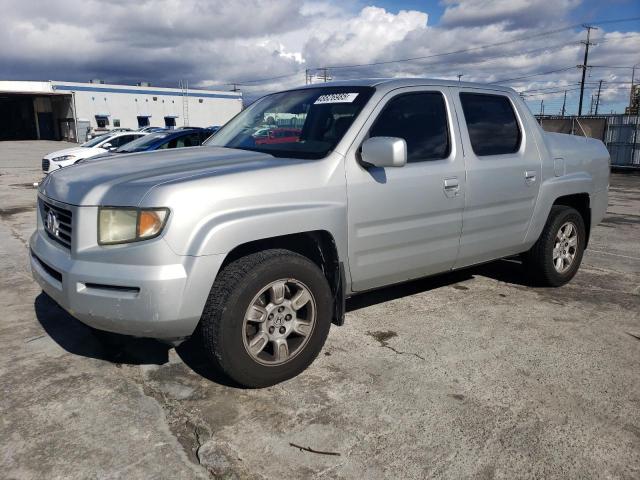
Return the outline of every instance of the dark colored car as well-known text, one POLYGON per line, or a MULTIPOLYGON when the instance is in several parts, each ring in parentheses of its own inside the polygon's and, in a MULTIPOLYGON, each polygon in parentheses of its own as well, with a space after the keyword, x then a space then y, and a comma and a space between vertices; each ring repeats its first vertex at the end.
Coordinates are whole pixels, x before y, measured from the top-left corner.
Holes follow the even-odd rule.
POLYGON ((293 128, 276 128, 270 130, 267 136, 261 137, 255 137, 255 145, 266 144, 293 143, 298 141, 301 134, 301 130, 293 128))
POLYGON ((211 129, 205 128, 193 128, 189 129, 167 130, 152 133, 124 145, 113 151, 95 158, 103 158, 113 154, 130 153, 168 149, 199 146, 214 133, 211 129))

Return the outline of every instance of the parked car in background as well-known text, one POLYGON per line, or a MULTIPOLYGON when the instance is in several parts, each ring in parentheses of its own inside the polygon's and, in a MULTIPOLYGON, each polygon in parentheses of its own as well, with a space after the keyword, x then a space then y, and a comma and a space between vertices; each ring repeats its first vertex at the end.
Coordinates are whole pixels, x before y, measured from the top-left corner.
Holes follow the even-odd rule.
MULTIPOLYGON (((312 85, 269 95, 251 104, 205 143, 207 147, 123 156, 104 162, 92 162, 47 176, 39 187, 37 228, 29 241, 32 273, 45 292, 82 322, 102 330, 173 341, 196 335, 211 365, 243 386, 269 386, 301 373, 321 351, 332 323, 343 324, 346 298, 364 291, 517 255, 525 261, 522 272, 531 275, 538 286, 558 287, 570 281, 578 271, 591 229, 603 219, 608 203, 609 154, 601 140, 543 131, 518 93, 506 87, 433 79, 375 79, 312 85), (287 134, 288 143, 257 144, 252 133, 260 129, 266 112, 294 113, 303 135, 287 134)), ((430 342, 428 330, 414 333, 424 342, 430 342)))
POLYGON ((210 129, 191 128, 187 129, 169 130, 150 133, 118 148, 90 158, 92 160, 98 159, 120 154, 131 153, 178 148, 200 146, 212 133, 210 129))
POLYGON ((149 135, 145 132, 130 131, 132 132, 119 132, 102 135, 86 142, 79 146, 53 152, 45 156, 42 160, 42 171, 47 174, 54 170, 72 165, 81 160, 89 158, 117 149, 122 146, 141 137, 149 135))
POLYGON ((132 131, 130 128, 119 127, 110 129, 103 128, 90 130, 87 135, 87 141, 100 136, 107 134, 132 131))
POLYGON ((286 128, 274 128, 269 130, 265 136, 255 137, 255 145, 268 144, 276 144, 297 142, 300 138, 301 130, 293 128, 288 129, 286 128))
POLYGON ((269 134, 273 127, 266 126, 268 127, 262 127, 258 128, 252 133, 252 137, 256 140, 261 139, 268 138, 269 134))
POLYGON ((137 130, 137 131, 144 132, 156 132, 168 130, 166 127, 148 126, 144 127, 142 127, 137 130))

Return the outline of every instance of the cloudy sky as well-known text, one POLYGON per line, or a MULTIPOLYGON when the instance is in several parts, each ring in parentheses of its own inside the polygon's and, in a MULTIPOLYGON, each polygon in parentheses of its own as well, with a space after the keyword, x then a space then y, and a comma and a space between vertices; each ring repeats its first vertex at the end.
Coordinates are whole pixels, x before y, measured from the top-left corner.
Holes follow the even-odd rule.
POLYGON ((451 79, 462 73, 463 80, 489 82, 501 81, 523 92, 536 114, 543 99, 545 113, 559 113, 566 89, 568 112, 577 110, 577 84, 581 77, 576 65, 582 63, 584 31, 579 25, 587 21, 600 27, 591 33, 594 44, 591 49, 585 101, 587 110, 599 80, 603 80, 599 111, 621 110, 628 100, 632 65, 640 63, 640 1, 636 0, 368 0, 336 0, 314 1, 290 0, 135 0, 0 0, 0 79, 85 81, 97 77, 111 83, 133 83, 144 80, 160 86, 177 86, 179 79, 187 79, 192 87, 230 89, 229 83, 237 82, 249 100, 267 92, 304 83, 306 69, 326 68, 333 79, 368 77, 422 76, 451 79), (624 23, 611 20, 637 18, 624 23))

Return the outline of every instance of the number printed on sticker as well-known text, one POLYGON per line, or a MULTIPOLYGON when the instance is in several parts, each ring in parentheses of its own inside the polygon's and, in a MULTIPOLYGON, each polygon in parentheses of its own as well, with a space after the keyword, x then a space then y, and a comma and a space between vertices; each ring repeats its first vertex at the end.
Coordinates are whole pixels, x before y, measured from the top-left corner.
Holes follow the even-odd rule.
POLYGON ((355 100, 359 93, 336 93, 334 94, 328 94, 320 95, 314 103, 315 104, 345 103, 351 103, 355 100))

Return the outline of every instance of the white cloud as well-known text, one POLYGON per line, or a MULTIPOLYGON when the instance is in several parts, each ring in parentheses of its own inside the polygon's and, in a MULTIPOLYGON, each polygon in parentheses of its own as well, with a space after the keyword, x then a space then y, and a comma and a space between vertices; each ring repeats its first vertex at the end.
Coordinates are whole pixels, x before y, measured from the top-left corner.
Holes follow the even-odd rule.
POLYGON ((350 18, 339 18, 327 21, 312 33, 305 45, 304 54, 310 64, 323 65, 370 62, 382 57, 396 44, 402 41, 415 30, 426 30, 428 15, 423 12, 402 10, 396 14, 389 13, 385 9, 374 7, 365 7, 357 15, 350 18))
MULTIPOLYGON (((579 0, 555 0, 551 16, 548 0, 446 0, 440 25, 430 25, 428 11, 402 10, 394 14, 376 6, 359 7, 356 1, 247 0, 240 3, 220 0, 200 1, 143 0, 139 1, 59 0, 44 2, 17 0, 0 0, 0 78, 86 80, 94 76, 121 83, 147 80, 160 85, 176 85, 179 79, 188 79, 191 85, 212 86, 255 79, 279 77, 273 81, 246 85, 245 91, 254 96, 265 91, 297 85, 304 82, 304 68, 369 63, 435 55, 500 42, 501 46, 418 60, 357 68, 334 69, 330 73, 335 79, 371 76, 419 76, 453 78, 460 72, 465 80, 492 81, 581 64, 583 31, 568 30, 545 36, 535 36, 541 31, 558 28, 573 23, 567 18, 579 0)), ((630 38, 629 32, 617 33, 604 28, 594 33, 597 44, 593 47, 590 62, 595 65, 630 65, 638 61, 638 37, 630 38)), ((580 77, 576 68, 550 76, 535 77, 512 83, 520 89, 576 84, 580 77)), ((588 81, 604 79, 610 82, 629 81, 630 71, 619 69, 592 69, 588 81)), ((610 83, 601 97, 610 103, 621 102, 628 96, 623 83, 610 83)))

